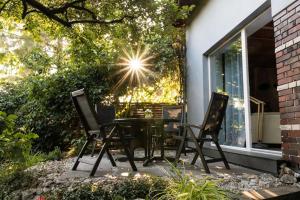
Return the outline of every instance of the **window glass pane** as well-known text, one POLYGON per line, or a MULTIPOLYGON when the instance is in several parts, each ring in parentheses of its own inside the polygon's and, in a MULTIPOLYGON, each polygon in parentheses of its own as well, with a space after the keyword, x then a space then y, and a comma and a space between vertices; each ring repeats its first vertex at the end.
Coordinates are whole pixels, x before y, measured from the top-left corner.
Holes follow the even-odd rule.
POLYGON ((226 113, 225 119, 219 137, 221 144, 232 146, 245 147, 245 120, 243 80, 242 55, 241 40, 240 36, 232 41, 227 45, 221 49, 216 52, 211 58, 212 63, 212 70, 213 90, 217 92, 223 92, 229 95, 229 100, 227 108, 226 113))

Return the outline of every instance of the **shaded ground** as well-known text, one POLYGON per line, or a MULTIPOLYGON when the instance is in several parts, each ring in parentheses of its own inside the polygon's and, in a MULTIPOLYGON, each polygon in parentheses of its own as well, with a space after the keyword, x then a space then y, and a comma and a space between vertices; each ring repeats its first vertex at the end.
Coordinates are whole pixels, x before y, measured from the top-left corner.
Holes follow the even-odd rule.
MULTIPOLYGON (((143 168, 143 161, 135 161, 138 170, 137 172, 133 172, 128 162, 116 162, 118 167, 112 167, 109 161, 105 156, 101 162, 95 175, 93 178, 89 177, 89 173, 92 167, 91 165, 80 163, 77 171, 72 171, 71 168, 74 162, 75 158, 65 159, 67 160, 49 162, 38 165, 31 168, 28 170, 41 175, 39 179, 42 183, 40 187, 44 191, 48 191, 61 184, 65 185, 65 184, 85 182, 94 182, 111 179, 116 179, 119 177, 153 175, 155 176, 168 177, 172 174, 170 165, 166 162, 154 162, 143 168)), ((227 170, 222 162, 220 162, 209 164, 209 168, 211 169, 211 174, 206 174, 198 158, 195 166, 192 166, 188 163, 191 161, 193 154, 189 154, 188 156, 181 156, 185 164, 177 167, 183 171, 183 172, 190 175, 195 178, 208 178, 215 179, 220 181, 220 186, 234 192, 238 192, 246 190, 261 189, 273 187, 277 187, 285 185, 277 178, 269 174, 230 164, 231 169, 227 170)), ((122 157, 123 155, 114 154, 114 158, 122 157)), ((85 159, 97 159, 89 156, 85 156, 85 159)), ((138 156, 142 154, 142 150, 141 152, 137 152, 138 156)), ((297 186, 299 185, 295 184, 293 185, 297 186)))

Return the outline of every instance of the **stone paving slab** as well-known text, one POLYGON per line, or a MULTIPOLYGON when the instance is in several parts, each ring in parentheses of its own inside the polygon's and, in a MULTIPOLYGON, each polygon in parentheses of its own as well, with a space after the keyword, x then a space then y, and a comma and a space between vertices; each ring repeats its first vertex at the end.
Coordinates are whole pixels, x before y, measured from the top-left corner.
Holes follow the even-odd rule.
MULTIPOLYGON (((104 156, 96 172, 95 177, 114 176, 125 176, 139 174, 146 174, 158 176, 170 176, 170 170, 171 168, 169 163, 165 161, 152 162, 148 166, 144 167, 142 161, 134 161, 139 171, 133 172, 128 162, 122 162, 116 161, 117 167, 113 167, 106 156, 104 156)), ((235 176, 236 174, 247 175, 258 175, 262 173, 251 169, 231 164, 230 165, 231 169, 227 170, 222 162, 217 162, 208 164, 211 171, 211 175, 231 176, 235 176)), ((177 167, 181 169, 186 171, 184 172, 192 175, 196 177, 199 176, 207 175, 204 170, 200 162, 199 158, 194 166, 189 164, 192 159, 192 153, 187 156, 182 156, 181 159, 185 163, 184 165, 180 164, 177 167)), ((80 163, 76 171, 69 171, 65 176, 77 177, 88 176, 92 168, 92 166, 84 163, 80 163)), ((84 156, 85 161, 87 159, 93 161, 97 158, 94 157, 84 156)), ((120 157, 120 155, 116 155, 113 157, 120 157)), ((170 154, 167 156, 171 156, 170 154)))

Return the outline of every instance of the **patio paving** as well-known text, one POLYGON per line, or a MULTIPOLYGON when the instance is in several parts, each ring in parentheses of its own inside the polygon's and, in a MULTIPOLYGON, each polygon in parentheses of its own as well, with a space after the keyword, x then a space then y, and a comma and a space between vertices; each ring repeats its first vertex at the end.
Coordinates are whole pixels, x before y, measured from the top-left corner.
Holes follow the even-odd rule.
MULTIPOLYGON (((120 176, 133 176, 137 174, 140 175, 146 175, 162 176, 162 177, 171 175, 171 168, 169 163, 165 161, 155 161, 144 167, 142 161, 134 161, 139 171, 133 172, 128 162, 122 162, 116 161, 117 167, 112 167, 110 162, 105 155, 101 162, 95 175, 95 177, 120 176)), ((247 176, 255 175, 257 176, 262 173, 258 171, 235 165, 230 164, 231 169, 227 170, 222 162, 218 162, 209 164, 211 172, 210 176, 214 176, 226 178, 230 178, 232 176, 242 175, 247 176)), ((193 176, 198 177, 209 176, 205 173, 199 158, 194 166, 189 164, 193 157, 193 154, 187 154, 187 156, 182 155, 180 160, 184 161, 184 164, 180 164, 176 167, 186 171, 184 172, 193 176)), ((68 177, 84 177, 88 176, 92 166, 84 163, 80 163, 76 171, 70 171, 64 175, 68 177)), ((142 157, 143 151, 138 151, 134 154, 139 157, 142 157)), ((97 158, 88 156, 84 156, 84 159, 94 160, 97 158)), ((174 157, 170 151, 166 156, 174 157)), ((115 158, 121 157, 124 155, 114 155, 115 158)))

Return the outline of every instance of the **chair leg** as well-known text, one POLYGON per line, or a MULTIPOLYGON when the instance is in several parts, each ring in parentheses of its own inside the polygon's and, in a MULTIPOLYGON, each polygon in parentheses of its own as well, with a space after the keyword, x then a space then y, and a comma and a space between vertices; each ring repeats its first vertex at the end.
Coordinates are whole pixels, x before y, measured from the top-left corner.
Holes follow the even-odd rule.
POLYGON ((178 165, 176 164, 178 163, 182 152, 184 147, 185 140, 185 136, 182 136, 184 137, 180 140, 180 144, 176 152, 175 160, 174 161, 174 165, 178 165))
POLYGON ((113 157, 110 152, 108 148, 107 147, 106 152, 111 163, 113 167, 116 167, 116 164, 113 157))
MULTIPOLYGON (((193 166, 195 164, 199 155, 198 152, 196 152, 193 159, 191 163, 193 166)), ((201 144, 199 145, 201 150, 203 147, 204 142, 203 141, 199 143, 201 144)))
MULTIPOLYGON (((201 161, 206 173, 210 173, 210 170, 209 169, 206 161, 201 148, 200 147, 197 141, 197 139, 194 134, 191 128, 188 129, 191 131, 189 131, 191 138, 193 141, 195 145, 196 149, 196 151, 193 161, 194 161, 196 156, 196 159, 199 154, 201 161)), ((201 140, 200 144, 202 142, 201 140)))
POLYGON ((137 169, 132 156, 130 153, 130 152, 127 147, 123 144, 124 150, 126 155, 133 170, 133 171, 137 171, 137 169))
POLYGON ((164 149, 165 139, 164 130, 162 130, 161 133, 161 138, 159 138, 160 142, 159 140, 161 152, 161 158, 164 158, 165 156, 165 147, 164 149))
POLYGON ((230 169, 230 167, 226 158, 223 151, 222 150, 218 142, 215 142, 215 143, 220 154, 226 168, 229 169, 230 169))
POLYGON ((187 135, 187 131, 185 128, 183 131, 182 138, 178 140, 180 140, 180 142, 179 146, 176 152, 176 155, 174 163, 176 165, 179 161, 180 157, 184 147, 184 144, 186 140, 187 135))
POLYGON ((102 149, 101 149, 99 154, 98 155, 97 159, 94 165, 93 166, 91 173, 90 171, 90 176, 94 176, 95 173, 97 169, 104 154, 105 153, 108 146, 108 143, 105 142, 103 145, 102 149))
POLYGON ((92 158, 94 155, 94 154, 97 142, 95 141, 93 141, 92 151, 91 156, 92 158))
POLYGON ((82 158, 83 154, 84 156, 84 153, 86 150, 90 142, 90 140, 87 140, 81 150, 80 153, 79 153, 77 158, 72 168, 72 170, 76 170, 79 164, 79 159, 82 158))

